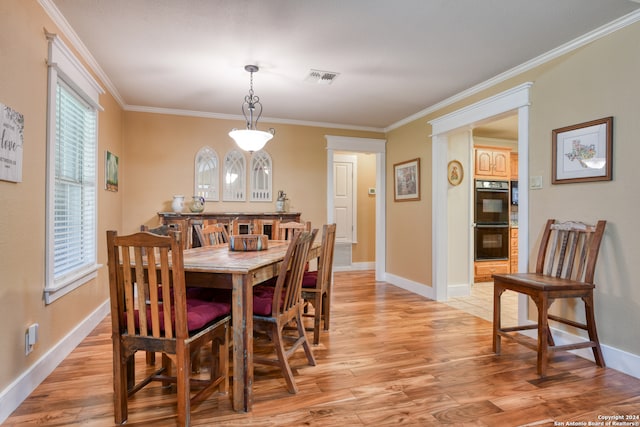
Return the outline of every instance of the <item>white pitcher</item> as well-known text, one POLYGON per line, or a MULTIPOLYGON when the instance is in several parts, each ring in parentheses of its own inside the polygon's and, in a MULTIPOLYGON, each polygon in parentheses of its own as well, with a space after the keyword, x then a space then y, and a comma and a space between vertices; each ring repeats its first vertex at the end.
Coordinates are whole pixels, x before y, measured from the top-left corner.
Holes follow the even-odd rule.
POLYGON ((175 213, 181 213, 183 209, 184 205, 184 196, 182 195, 174 195, 173 197, 172 208, 175 213))

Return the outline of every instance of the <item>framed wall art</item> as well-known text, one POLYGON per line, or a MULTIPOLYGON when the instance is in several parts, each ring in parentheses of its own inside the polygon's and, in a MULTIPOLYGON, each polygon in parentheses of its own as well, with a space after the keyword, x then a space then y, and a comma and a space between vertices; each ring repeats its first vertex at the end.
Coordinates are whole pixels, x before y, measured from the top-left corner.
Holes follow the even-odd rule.
POLYGON ((394 165, 394 201, 413 201, 420 200, 420 159, 416 158, 411 160, 395 164, 394 165))
POLYGON ((105 186, 106 190, 116 192, 118 191, 118 166, 119 160, 117 156, 110 152, 106 150, 105 163, 105 186))
POLYGON ((581 182, 612 180, 613 116, 591 121, 557 129, 552 131, 552 184, 559 184, 581 182))
POLYGON ((23 151, 24 137, 24 115, 8 106, 0 103, 0 180, 12 182, 22 182, 23 151))
POLYGON ((452 186, 457 186, 462 182, 464 174, 463 167, 461 163, 457 160, 453 160, 448 163, 447 171, 447 175, 448 181, 452 186))

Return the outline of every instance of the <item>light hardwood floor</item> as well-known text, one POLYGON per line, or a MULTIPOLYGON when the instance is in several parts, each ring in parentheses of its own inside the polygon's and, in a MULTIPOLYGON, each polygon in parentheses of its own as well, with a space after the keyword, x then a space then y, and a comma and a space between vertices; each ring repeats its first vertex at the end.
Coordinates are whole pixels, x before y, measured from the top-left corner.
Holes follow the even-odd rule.
MULTIPOLYGON (((599 422, 601 416, 640 415, 640 380, 610 369, 597 367, 594 363, 565 352, 553 354, 547 378, 539 379, 535 372, 536 354, 530 350, 511 342, 503 342, 503 355, 494 355, 491 350, 491 322, 449 305, 431 301, 383 282, 375 282, 372 272, 335 273, 331 332, 325 333, 315 351, 317 367, 307 366, 302 351, 293 357, 292 363, 300 393, 289 395, 279 372, 267 367, 256 367, 254 390, 255 399, 254 410, 251 414, 233 413, 228 395, 214 395, 192 410, 193 425, 198 426, 384 426, 388 425, 547 426, 581 422, 599 422)), ((50 426, 113 426, 110 326, 108 317, 82 343, 23 403, 3 425, 10 426, 43 425, 50 426)), ((128 426, 175 426, 175 392, 151 385, 134 396, 131 402, 128 426)), ((141 357, 139 367, 145 365, 141 357)))

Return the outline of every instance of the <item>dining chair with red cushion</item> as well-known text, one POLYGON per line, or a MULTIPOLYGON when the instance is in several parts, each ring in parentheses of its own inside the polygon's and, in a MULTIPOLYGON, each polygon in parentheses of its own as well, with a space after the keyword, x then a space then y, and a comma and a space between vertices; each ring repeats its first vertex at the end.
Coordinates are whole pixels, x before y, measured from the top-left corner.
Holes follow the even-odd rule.
POLYGON ((318 346, 320 338, 320 327, 323 322, 323 330, 328 331, 330 324, 330 305, 332 285, 332 272, 336 230, 336 224, 325 224, 323 227, 321 249, 317 270, 313 271, 305 271, 302 284, 302 296, 306 304, 311 304, 315 311, 307 316, 313 316, 314 320, 314 327, 306 330, 313 330, 313 344, 318 346))
POLYGON ((154 380, 164 384, 176 383, 178 425, 189 426, 191 405, 216 390, 227 394, 229 384, 228 371, 228 358, 230 306, 227 302, 206 301, 187 298, 183 258, 183 246, 180 232, 171 231, 169 236, 160 236, 145 231, 126 236, 118 236, 116 231, 107 231, 107 241, 113 349, 114 397, 114 417, 117 424, 123 424, 128 418, 128 398, 154 380), (162 367, 136 383, 134 355, 137 351, 156 352, 162 353, 162 367), (209 343, 212 353, 209 379, 191 379, 191 356, 209 343), (199 386, 203 388, 192 395, 191 387, 199 386))
POLYGON ((304 303, 301 293, 302 280, 309 250, 318 231, 314 230, 310 232, 304 231, 295 234, 290 242, 284 259, 281 265, 275 286, 259 285, 254 288, 253 306, 254 310, 253 321, 255 334, 266 333, 275 347, 275 357, 260 357, 254 354, 254 363, 268 364, 280 367, 290 393, 294 393, 298 391, 288 359, 298 348, 303 347, 309 364, 315 366, 316 362, 302 322, 302 314, 304 303), (288 326, 294 326, 293 331, 294 335, 285 334, 284 329, 288 326))

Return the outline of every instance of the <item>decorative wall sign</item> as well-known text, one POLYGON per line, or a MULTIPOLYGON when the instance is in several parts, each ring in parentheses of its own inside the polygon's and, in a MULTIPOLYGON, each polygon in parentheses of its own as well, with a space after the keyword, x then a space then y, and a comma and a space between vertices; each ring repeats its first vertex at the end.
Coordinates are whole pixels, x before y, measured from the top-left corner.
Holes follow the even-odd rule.
POLYGON ((447 173, 447 177, 449 182, 453 187, 459 185, 462 181, 464 176, 463 167, 461 163, 457 160, 453 160, 448 163, 447 173))
POLYGON ((420 200, 420 159, 416 158, 405 162, 394 164, 394 201, 411 201, 420 200))
POLYGON ((552 184, 558 184, 578 182, 612 180, 612 150, 613 116, 601 119, 552 130, 552 184))
POLYGON ((105 172, 106 190, 111 191, 118 192, 118 168, 119 158, 111 152, 106 151, 105 162, 105 172))
POLYGON ((5 105, 0 102, 0 180, 15 182, 22 182, 22 176, 23 150, 24 130, 24 116, 20 113, 5 105))

